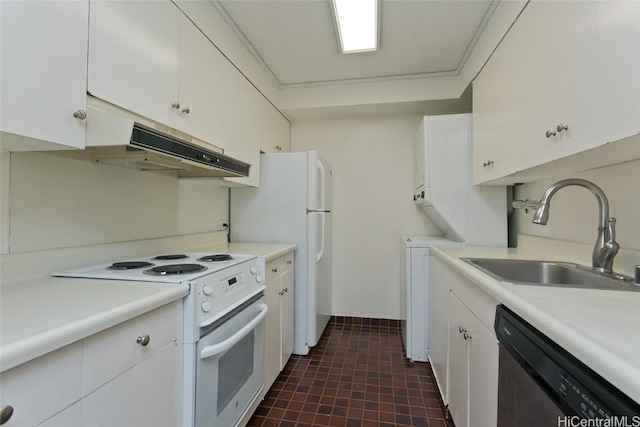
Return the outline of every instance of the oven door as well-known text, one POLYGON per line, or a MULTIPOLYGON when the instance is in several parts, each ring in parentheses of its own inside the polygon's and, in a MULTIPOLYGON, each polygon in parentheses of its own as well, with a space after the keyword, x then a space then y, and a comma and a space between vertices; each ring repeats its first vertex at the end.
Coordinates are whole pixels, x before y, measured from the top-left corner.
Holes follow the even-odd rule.
POLYGON ((263 387, 264 329, 264 321, 267 311, 264 296, 260 296, 244 304, 204 331, 197 345, 195 415, 195 427, 226 426, 236 426, 257 397, 263 387))

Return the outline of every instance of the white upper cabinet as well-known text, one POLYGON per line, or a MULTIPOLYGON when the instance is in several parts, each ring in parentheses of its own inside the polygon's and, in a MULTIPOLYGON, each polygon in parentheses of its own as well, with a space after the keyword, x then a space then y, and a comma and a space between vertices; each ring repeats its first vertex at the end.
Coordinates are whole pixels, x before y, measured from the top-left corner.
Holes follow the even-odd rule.
POLYGON ((225 146, 219 135, 222 122, 221 115, 224 106, 220 95, 225 81, 220 78, 219 71, 223 68, 232 66, 229 63, 215 47, 188 18, 181 14, 180 37, 179 88, 179 102, 177 126, 189 134, 218 146, 225 146))
POLYGON ((83 148, 85 141, 85 124, 87 61, 87 49, 89 1, 0 1, 1 57, 0 83, 1 103, 0 125, 3 149, 19 151, 45 149, 83 148))
POLYGON ((587 150, 640 134, 640 25, 640 2, 616 1, 583 1, 561 2, 531 1, 492 56, 474 83, 474 183, 503 183, 525 182, 562 172, 576 171, 640 157, 640 151, 630 142, 619 155, 598 155, 599 160, 594 162, 587 150), (579 153, 584 154, 580 159, 572 156, 579 153))
POLYGON ((90 14, 88 92, 97 97, 143 116, 170 126, 175 126, 180 109, 179 84, 180 13, 171 1, 124 1, 92 0, 90 14))
POLYGON ((562 76, 561 85, 562 103, 561 122, 569 128, 562 133, 562 155, 564 156, 640 133, 640 1, 572 1, 568 2, 551 2, 559 8, 561 38, 562 76))
POLYGON ((517 79, 515 68, 516 43, 515 30, 513 29, 506 36, 483 70, 473 83, 473 179, 474 184, 510 174, 516 170, 515 162, 518 156, 512 154, 517 140, 516 115, 516 91, 517 79))

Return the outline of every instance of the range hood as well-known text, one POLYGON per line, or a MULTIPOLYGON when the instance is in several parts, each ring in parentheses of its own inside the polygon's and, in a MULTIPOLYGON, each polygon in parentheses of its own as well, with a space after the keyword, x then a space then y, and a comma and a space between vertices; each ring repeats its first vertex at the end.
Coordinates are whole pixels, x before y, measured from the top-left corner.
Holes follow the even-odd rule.
POLYGON ((206 142, 192 137, 177 130, 149 120, 89 96, 87 110, 86 148, 94 162, 139 170, 158 171, 175 171, 180 177, 248 177, 251 165, 225 155, 222 149, 206 142))

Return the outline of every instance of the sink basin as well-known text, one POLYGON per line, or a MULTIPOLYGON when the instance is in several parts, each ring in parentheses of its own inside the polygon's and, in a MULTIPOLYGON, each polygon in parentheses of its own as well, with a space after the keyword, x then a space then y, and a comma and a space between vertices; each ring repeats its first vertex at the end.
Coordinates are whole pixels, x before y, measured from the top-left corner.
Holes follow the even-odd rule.
POLYGON ((460 258, 464 261, 481 271, 500 281, 511 282, 517 284, 598 289, 640 291, 640 286, 635 284, 630 277, 620 275, 595 272, 591 268, 572 263, 530 260, 479 258, 460 258))

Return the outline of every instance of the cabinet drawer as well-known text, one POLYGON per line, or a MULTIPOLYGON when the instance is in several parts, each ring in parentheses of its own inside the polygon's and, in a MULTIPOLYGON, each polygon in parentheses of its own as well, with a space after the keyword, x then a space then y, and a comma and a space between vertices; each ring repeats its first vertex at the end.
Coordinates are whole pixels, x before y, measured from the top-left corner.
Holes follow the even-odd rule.
POLYGON ((267 276, 268 280, 272 280, 283 275, 285 273, 293 268, 294 258, 294 253, 292 252, 269 261, 266 265, 267 272, 267 276))
POLYGON ((147 358, 168 344, 179 338, 179 329, 182 325, 182 301, 176 301, 89 337, 83 341, 82 364, 83 377, 82 382, 82 394, 86 395, 139 362, 147 358), (138 342, 139 337, 144 340, 145 335, 149 337, 148 344, 144 345, 138 342))
POLYGON ((146 427, 174 427, 180 425, 181 407, 181 382, 178 374, 180 359, 179 347, 172 344, 163 348, 150 357, 82 399, 82 415, 83 425, 90 426, 117 427, 131 426, 146 427))
POLYGON ((451 290, 461 301, 482 323, 495 337, 494 328, 495 311, 498 302, 473 283, 455 271, 451 270, 451 290))
POLYGON ((81 342, 77 342, 13 368, 0 374, 0 406, 12 406, 14 410, 12 417, 5 425, 6 427, 35 426, 77 401, 81 398, 81 389, 82 373, 80 365, 82 354, 81 342))

